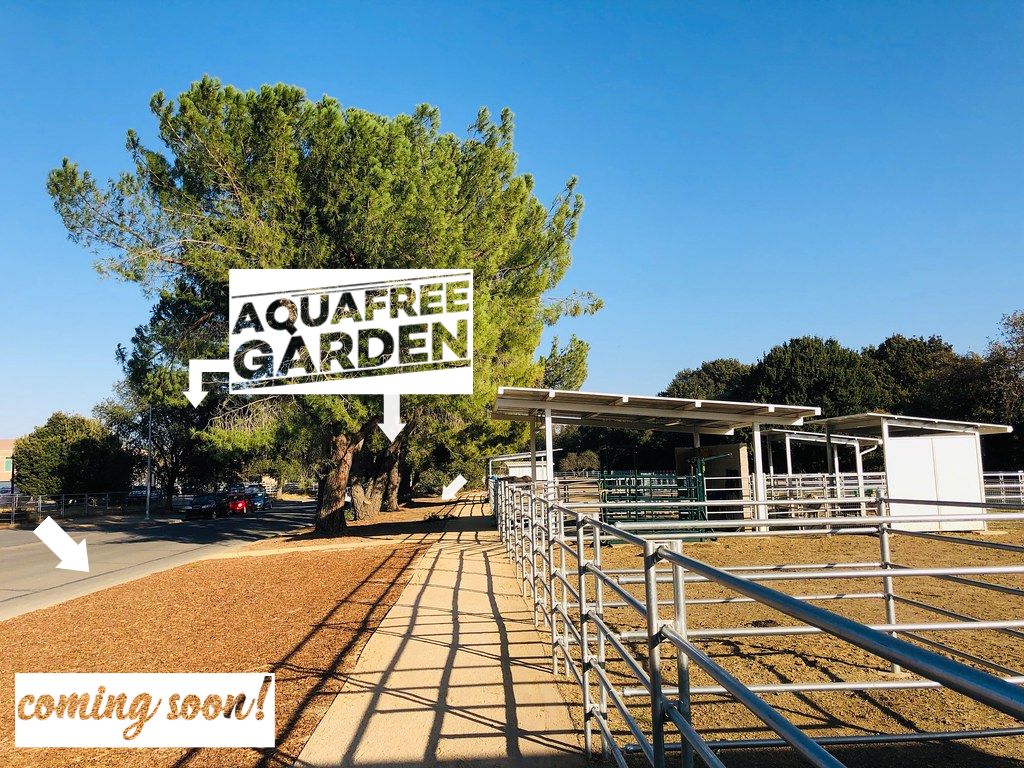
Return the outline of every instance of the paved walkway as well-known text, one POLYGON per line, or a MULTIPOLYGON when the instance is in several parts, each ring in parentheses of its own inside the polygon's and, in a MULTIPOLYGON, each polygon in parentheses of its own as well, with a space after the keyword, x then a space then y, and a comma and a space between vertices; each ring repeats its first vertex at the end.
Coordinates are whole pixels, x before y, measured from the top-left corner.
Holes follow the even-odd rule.
POLYGON ((406 589, 364 648, 355 669, 294 764, 306 768, 393 766, 505 767, 558 768, 584 765, 576 730, 550 670, 550 653, 532 623, 532 613, 523 599, 482 497, 471 497, 452 506, 454 515, 422 560, 406 589))

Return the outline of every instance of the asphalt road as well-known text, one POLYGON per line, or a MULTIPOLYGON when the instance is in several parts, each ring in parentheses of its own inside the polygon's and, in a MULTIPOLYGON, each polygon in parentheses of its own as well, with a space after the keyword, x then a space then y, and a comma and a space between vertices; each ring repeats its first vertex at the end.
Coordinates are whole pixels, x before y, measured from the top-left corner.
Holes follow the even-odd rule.
POLYGON ((287 532, 311 524, 313 505, 309 503, 279 502, 273 508, 242 517, 194 520, 165 519, 146 522, 137 517, 62 524, 75 541, 87 539, 90 572, 85 573, 55 569, 58 559, 38 539, 30 529, 0 529, 0 620, 42 608, 251 542, 287 532))

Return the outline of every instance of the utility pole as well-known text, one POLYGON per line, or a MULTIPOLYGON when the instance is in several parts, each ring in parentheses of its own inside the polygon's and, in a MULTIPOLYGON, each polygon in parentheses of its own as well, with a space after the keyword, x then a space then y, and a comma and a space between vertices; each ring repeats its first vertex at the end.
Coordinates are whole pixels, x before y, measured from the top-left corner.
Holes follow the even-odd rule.
POLYGON ((150 512, 152 477, 152 406, 150 403, 148 411, 148 437, 147 460, 147 484, 146 503, 145 520, 150 521, 150 512))

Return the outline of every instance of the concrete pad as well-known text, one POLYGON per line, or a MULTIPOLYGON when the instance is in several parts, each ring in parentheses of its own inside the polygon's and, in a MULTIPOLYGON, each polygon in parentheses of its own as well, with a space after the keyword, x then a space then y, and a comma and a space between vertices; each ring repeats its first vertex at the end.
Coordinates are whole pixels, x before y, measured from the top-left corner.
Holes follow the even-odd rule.
POLYGON ((425 554, 403 594, 368 641, 353 672, 294 763, 301 768, 448 766, 464 768, 585 765, 579 739, 551 670, 550 650, 532 624, 532 612, 523 598, 492 521, 480 498, 452 505, 458 517, 425 554))

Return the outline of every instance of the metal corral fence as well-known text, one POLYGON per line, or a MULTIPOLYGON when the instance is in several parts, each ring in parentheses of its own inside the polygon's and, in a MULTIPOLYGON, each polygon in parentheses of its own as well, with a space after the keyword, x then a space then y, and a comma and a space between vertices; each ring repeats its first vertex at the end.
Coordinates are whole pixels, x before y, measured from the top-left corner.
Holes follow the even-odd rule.
POLYGON ((1024 503, 1024 470, 1012 472, 1008 471, 1002 472, 987 472, 983 474, 986 501, 1006 503, 1024 503))
MULTIPOLYGON (((55 495, 0 494, 0 522, 10 523, 39 522, 48 516, 59 518, 98 516, 144 511, 146 498, 130 497, 128 492, 99 492, 55 495)), ((175 496, 171 501, 175 508, 187 505, 192 496, 175 496)), ((151 499, 151 509, 155 512, 167 507, 163 497, 151 499)))
MULTIPOLYGON (((766 474, 765 479, 767 499, 779 501, 804 498, 821 499, 848 499, 869 496, 886 496, 886 472, 864 472, 859 475, 852 472, 832 473, 766 474)), ((1012 471, 995 471, 983 473, 985 500, 998 503, 1024 503, 1024 470, 1012 471)), ((750 490, 754 485, 754 476, 708 476, 704 478, 707 499, 722 500, 751 495, 750 490)), ((598 472, 575 472, 567 479, 580 480, 589 479, 596 483, 603 475, 598 472)))
POLYGON ((500 534, 534 612, 535 623, 549 633, 554 671, 561 669, 581 687, 585 750, 592 755, 598 736, 602 752, 624 768, 629 753, 641 753, 654 768, 666 766, 666 753, 683 753, 672 759, 690 767, 696 756, 708 766, 724 766, 718 753, 731 748, 792 747, 813 766, 842 766, 824 746, 954 740, 1024 734, 1024 726, 937 732, 812 737, 761 697, 775 693, 946 688, 1019 720, 1024 719, 1024 674, 927 634, 987 630, 1023 639, 1024 619, 984 620, 897 595, 896 580, 932 578, 1021 598, 1024 589, 978 578, 991 575, 1024 576, 1024 564, 910 567, 892 561, 890 546, 893 537, 917 537, 985 552, 988 548, 1024 554, 1024 547, 990 540, 895 528, 901 524, 958 521, 1024 521, 1024 505, 998 505, 998 511, 986 513, 979 504, 942 502, 943 507, 964 507, 962 514, 891 516, 889 503, 933 505, 937 502, 875 498, 856 499, 872 506, 864 516, 808 519, 715 519, 714 538, 866 534, 877 539, 877 561, 847 563, 790 562, 782 565, 717 567, 684 554, 684 542, 708 540, 707 521, 665 520, 613 523, 602 519, 608 505, 600 502, 558 503, 553 485, 503 478, 492 481, 491 497, 500 534), (745 684, 697 645, 705 640, 822 633, 854 645, 887 662, 893 671, 914 673, 882 679, 745 684), (693 705, 714 706, 724 695, 741 704, 775 734, 771 737, 706 740, 692 726, 693 705), (793 626, 692 627, 686 618, 689 605, 752 602, 798 620, 793 626), (872 591, 789 595, 767 584, 877 579, 880 587, 872 591), (873 599, 885 606, 885 623, 869 626, 813 604, 820 601, 873 599), (642 568, 615 569, 602 565, 602 549, 612 543, 626 545, 642 556, 642 568), (729 596, 697 599, 687 595, 688 584, 708 584, 727 589, 729 596), (925 610, 936 620, 899 622, 896 608, 903 603, 925 610), (628 744, 617 744, 608 712, 617 712, 629 732, 628 744), (716 685, 698 687, 690 685, 691 664, 704 671, 716 685), (615 625, 615 610, 630 612, 640 630, 615 625), (613 661, 634 683, 616 686, 608 673, 613 661), (663 659, 675 661, 675 680, 665 680, 663 659), (905 636, 950 655, 942 655, 907 641, 905 636), (670 739, 666 730, 675 730, 678 741, 670 739))

